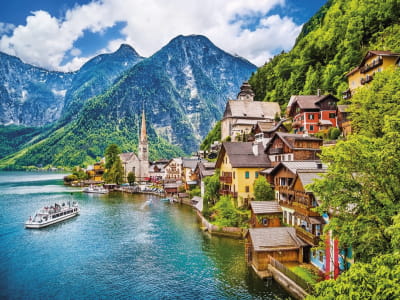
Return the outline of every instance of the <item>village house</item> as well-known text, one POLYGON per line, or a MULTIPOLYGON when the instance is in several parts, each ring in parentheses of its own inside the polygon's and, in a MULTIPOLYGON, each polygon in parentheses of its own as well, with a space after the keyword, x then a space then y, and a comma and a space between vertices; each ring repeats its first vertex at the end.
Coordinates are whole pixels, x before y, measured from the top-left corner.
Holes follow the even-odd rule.
POLYGON ((329 94, 327 95, 317 95, 295 95, 290 98, 287 109, 287 115, 292 118, 292 126, 296 134, 314 134, 322 130, 326 130, 332 127, 337 127, 336 116, 336 104, 339 100, 335 97, 329 94))
POLYGON ((89 180, 96 182, 96 183, 103 182, 103 175, 105 171, 103 162, 98 162, 94 164, 87 167, 86 173, 88 174, 89 180))
POLYGON ((271 166, 271 164, 268 156, 264 153, 262 144, 247 142, 238 143, 232 142, 224 142, 219 153, 216 163, 216 168, 220 170, 220 195, 228 195, 236 199, 237 199, 238 206, 248 206, 250 201, 254 198, 254 182, 258 177, 260 171, 271 166))
POLYGON ((149 175, 152 182, 158 182, 164 180, 166 175, 165 168, 166 165, 168 164, 169 160, 162 159, 150 163, 149 170, 149 175))
POLYGON ((400 53, 394 53, 390 51, 368 51, 359 65, 346 74, 348 81, 349 88, 343 92, 343 99, 347 100, 351 98, 354 93, 356 89, 372 81, 374 76, 376 72, 381 72, 389 67, 394 66, 400 66, 400 53))
POLYGON ((174 159, 170 159, 168 163, 165 166, 165 179, 168 180, 172 179, 176 181, 180 181, 182 180, 181 175, 182 177, 182 158, 172 158, 174 159))
POLYGON ((183 158, 182 161, 182 172, 181 176, 182 178, 182 182, 185 188, 185 190, 189 190, 195 186, 197 185, 197 174, 195 173, 195 169, 199 160, 199 158, 183 158))
POLYGON ((250 224, 251 228, 270 227, 281 227, 282 210, 277 201, 251 201, 250 204, 251 213, 250 224))
POLYGON ((338 126, 342 133, 344 137, 348 136, 352 131, 350 116, 349 112, 347 110, 349 106, 350 105, 338 105, 337 108, 337 120, 338 126))
POLYGON ((221 122, 221 140, 224 141, 230 136, 232 141, 249 134, 250 134, 253 126, 259 121, 261 121, 273 123, 276 117, 280 117, 281 112, 279 104, 276 102, 270 102, 254 101, 254 94, 249 83, 244 82, 238 95, 236 100, 228 100, 221 122))
POLYGON ((201 193, 201 197, 205 196, 204 195, 205 189, 205 184, 204 180, 206 177, 213 176, 215 172, 215 162, 210 162, 202 160, 198 161, 195 169, 195 173, 198 179, 198 184, 200 187, 201 193))
POLYGON ((319 155, 321 152, 320 148, 323 144, 323 140, 321 139, 308 136, 304 136, 300 135, 281 132, 276 132, 271 139, 267 144, 264 151, 268 156, 271 163, 273 167, 282 161, 314 160, 319 159, 319 155))
POLYGON ((267 228, 250 228, 246 234, 245 253, 246 263, 253 268, 258 274, 264 271, 268 270, 268 265, 270 262, 270 256, 282 263, 287 262, 292 262, 303 263, 303 248, 308 245, 296 236, 295 228, 289 227, 269 227, 267 228))
POLYGON ((277 123, 273 122, 268 122, 258 121, 253 127, 251 133, 254 137, 254 140, 259 143, 262 143, 265 148, 266 144, 270 141, 275 132, 288 132, 287 128, 286 128, 283 123, 287 120, 282 120, 277 123))

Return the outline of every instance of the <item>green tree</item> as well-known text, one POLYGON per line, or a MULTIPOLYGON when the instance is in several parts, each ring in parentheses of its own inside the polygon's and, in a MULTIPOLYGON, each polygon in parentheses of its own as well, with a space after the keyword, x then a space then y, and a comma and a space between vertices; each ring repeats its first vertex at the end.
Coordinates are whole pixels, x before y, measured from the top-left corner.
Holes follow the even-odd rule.
POLYGON ((112 144, 107 147, 105 155, 106 163, 105 165, 106 169, 104 176, 104 180, 108 183, 114 183, 119 184, 123 183, 123 179, 124 171, 122 164, 122 162, 119 155, 121 151, 117 145, 113 144, 112 144))
POLYGON ((136 181, 136 177, 134 173, 133 172, 129 172, 127 176, 127 180, 130 186, 134 185, 135 181, 136 181))
POLYGON ((203 199, 203 215, 207 217, 210 213, 209 208, 216 203, 219 199, 219 191, 220 187, 219 176, 219 170, 216 170, 213 176, 211 176, 204 178, 205 189, 203 199))
POLYGON ((255 180, 254 185, 254 196, 256 201, 267 201, 274 200, 275 198, 275 194, 273 190, 268 182, 264 176, 260 176, 255 180))

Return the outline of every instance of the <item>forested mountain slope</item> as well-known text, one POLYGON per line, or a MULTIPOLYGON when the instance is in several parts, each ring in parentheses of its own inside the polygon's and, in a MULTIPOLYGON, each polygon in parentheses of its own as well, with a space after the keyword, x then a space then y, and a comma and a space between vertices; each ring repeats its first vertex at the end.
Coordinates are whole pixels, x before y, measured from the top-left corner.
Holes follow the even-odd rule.
POLYGON ((341 92, 347 89, 345 74, 360 63, 367 50, 390 50, 394 52, 400 51, 399 37, 400 33, 400 1, 396 0, 379 1, 375 0, 329 0, 304 26, 291 52, 278 54, 262 67, 251 77, 250 82, 256 94, 256 100, 273 101, 278 101, 282 106, 286 105, 291 95, 300 94, 316 94, 318 88, 326 93, 331 93, 341 98, 341 92))

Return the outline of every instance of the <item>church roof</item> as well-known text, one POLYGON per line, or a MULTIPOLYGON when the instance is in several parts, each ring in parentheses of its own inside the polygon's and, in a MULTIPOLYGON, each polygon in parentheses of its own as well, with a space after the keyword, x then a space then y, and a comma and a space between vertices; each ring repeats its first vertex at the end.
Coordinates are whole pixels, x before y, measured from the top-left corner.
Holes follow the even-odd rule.
POLYGON ((128 152, 126 153, 122 153, 120 154, 120 158, 122 162, 122 163, 127 162, 133 160, 138 160, 138 158, 134 152, 128 152))
POLYGON ((247 101, 235 100, 229 100, 227 103, 226 109, 224 114, 224 118, 229 117, 234 117, 243 119, 247 118, 267 119, 266 118, 274 119, 276 114, 280 115, 281 112, 279 104, 276 102, 247 101))

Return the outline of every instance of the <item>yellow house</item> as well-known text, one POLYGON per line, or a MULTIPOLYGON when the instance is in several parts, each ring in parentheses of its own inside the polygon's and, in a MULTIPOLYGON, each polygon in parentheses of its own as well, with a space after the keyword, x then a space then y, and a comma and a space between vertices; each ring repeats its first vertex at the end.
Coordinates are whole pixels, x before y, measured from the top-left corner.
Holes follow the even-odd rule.
POLYGON ((104 167, 104 163, 102 162, 98 162, 96 163, 88 169, 87 174, 89 175, 89 179, 94 181, 101 182, 103 181, 104 167))
POLYGON ((348 79, 349 89, 343 92, 343 99, 349 99, 354 93, 355 89, 368 83, 373 80, 373 77, 376 72, 380 72, 386 69, 391 66, 399 65, 400 61, 400 53, 394 53, 390 51, 368 51, 359 66, 358 66, 345 75, 348 79))
POLYGON ((227 142, 223 143, 216 162, 216 169, 220 169, 220 195, 229 195, 237 200, 239 206, 248 206, 250 201, 254 199, 254 188, 253 190, 254 181, 258 178, 260 171, 271 166, 271 163, 268 156, 264 152, 262 144, 247 142, 238 143, 236 142, 227 142))

